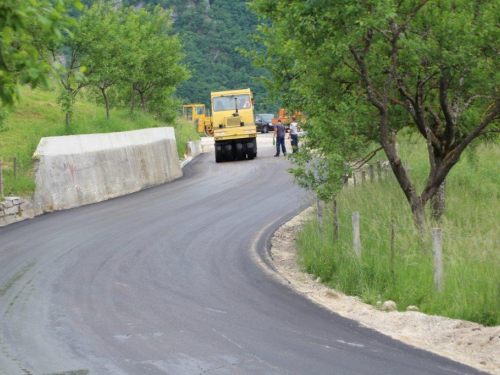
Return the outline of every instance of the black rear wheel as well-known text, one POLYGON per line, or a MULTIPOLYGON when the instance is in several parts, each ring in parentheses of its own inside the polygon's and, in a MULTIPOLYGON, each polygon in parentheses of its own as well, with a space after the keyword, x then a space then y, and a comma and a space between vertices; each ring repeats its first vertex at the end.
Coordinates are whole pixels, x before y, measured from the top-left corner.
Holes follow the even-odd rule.
POLYGON ((245 154, 243 150, 243 145, 242 143, 238 143, 237 142, 236 147, 237 160, 243 160, 245 156, 245 154))
POLYGON ((216 163, 222 162, 223 160, 222 147, 216 145, 215 148, 215 157, 216 163))
POLYGON ((263 125, 263 133, 268 133, 269 132, 269 128, 266 124, 264 127, 263 125))

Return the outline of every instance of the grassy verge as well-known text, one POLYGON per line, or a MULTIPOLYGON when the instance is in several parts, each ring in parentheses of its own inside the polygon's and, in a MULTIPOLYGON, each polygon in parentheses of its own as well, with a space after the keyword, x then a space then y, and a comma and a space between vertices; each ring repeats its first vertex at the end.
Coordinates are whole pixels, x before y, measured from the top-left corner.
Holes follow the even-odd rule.
POLYGON ((169 124, 156 120, 151 116, 136 112, 132 114, 127 110, 112 110, 110 120, 106 118, 104 107, 80 99, 76 104, 71 128, 68 132, 65 126, 63 113, 56 102, 56 92, 41 90, 24 90, 25 98, 21 104, 7 115, 0 128, 0 158, 3 162, 4 190, 5 195, 13 195, 30 196, 34 190, 33 169, 32 156, 39 142, 42 137, 81 134, 117 132, 155 127, 170 126, 175 126, 179 157, 184 156, 187 139, 195 140, 199 138, 192 124, 179 121, 175 124, 169 124), (14 156, 18 161, 18 174, 17 179, 14 178, 14 156))
MULTIPOLYGON (((447 180, 447 212, 445 220, 440 223, 429 223, 433 227, 442 227, 444 236, 443 244, 445 283, 444 292, 435 292, 433 286, 433 263, 431 238, 420 239, 414 228, 409 207, 396 181, 392 176, 377 182, 344 189, 337 199, 340 225, 338 242, 333 241, 333 220, 331 206, 326 211, 326 219, 322 235, 318 234, 317 220, 313 219, 305 225, 298 238, 299 260, 304 270, 321 278, 324 283, 349 295, 358 295, 366 302, 374 304, 379 300, 395 300, 402 311, 409 305, 417 305, 423 312, 478 322, 490 326, 500 325, 500 169, 498 161, 500 157, 500 146, 493 144, 479 147, 475 153, 467 155, 453 170, 447 180), (360 212, 362 256, 359 260, 353 255, 351 216, 352 212, 360 212), (395 257, 391 258, 391 218, 394 218, 395 236, 395 257)), ((402 159, 410 163, 412 177, 422 181, 428 170, 425 151, 422 145, 408 144, 401 148, 402 159)))

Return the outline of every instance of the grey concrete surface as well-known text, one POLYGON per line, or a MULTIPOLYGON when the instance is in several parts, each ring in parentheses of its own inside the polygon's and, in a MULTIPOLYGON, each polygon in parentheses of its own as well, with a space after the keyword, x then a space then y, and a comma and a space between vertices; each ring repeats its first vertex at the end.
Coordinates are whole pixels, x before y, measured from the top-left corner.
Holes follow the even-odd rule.
POLYGON ((182 176, 182 172, 179 162, 173 128, 153 128, 119 133, 95 134, 42 138, 35 153, 37 159, 35 176, 36 186, 33 201, 36 214, 57 210, 61 210, 101 201, 167 182, 182 176))
POLYGON ((202 154, 184 169, 184 177, 167 184, 101 203, 49 214, 3 228, 0 232, 0 374, 10 374, 211 374, 454 374, 477 373, 472 369, 400 343, 325 310, 277 281, 256 262, 252 246, 264 256, 273 231, 308 202, 307 194, 295 186, 286 170, 290 165, 282 158, 274 158, 270 135, 259 135, 259 154, 256 160, 215 164, 213 154, 202 154))
POLYGON ((202 149, 201 140, 197 140, 199 141, 188 141, 186 151, 187 151, 187 155, 194 158, 203 152, 202 149))

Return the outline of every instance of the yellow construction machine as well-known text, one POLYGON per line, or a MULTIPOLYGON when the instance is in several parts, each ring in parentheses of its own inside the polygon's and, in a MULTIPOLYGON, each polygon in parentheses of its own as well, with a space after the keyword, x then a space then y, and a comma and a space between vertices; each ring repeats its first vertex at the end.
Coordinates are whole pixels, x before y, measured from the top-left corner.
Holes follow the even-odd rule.
POLYGON ((207 114, 204 104, 187 104, 182 107, 182 117, 187 121, 192 122, 195 126, 196 131, 199 133, 203 133, 207 136, 213 136, 212 120, 209 114, 207 114))
POLYGON ((212 122, 215 145, 215 156, 216 162, 248 159, 251 160, 257 156, 257 144, 256 140, 257 134, 254 115, 254 105, 253 96, 249 88, 240 90, 234 90, 211 93, 212 117, 212 122))

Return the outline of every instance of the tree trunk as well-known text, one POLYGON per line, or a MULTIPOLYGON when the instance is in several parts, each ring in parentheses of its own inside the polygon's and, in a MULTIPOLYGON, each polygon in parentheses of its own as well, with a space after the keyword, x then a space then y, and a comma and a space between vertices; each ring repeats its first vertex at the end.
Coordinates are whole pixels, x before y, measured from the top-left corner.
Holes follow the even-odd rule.
POLYGON ((70 134, 70 113, 66 113, 65 116, 65 122, 66 130, 67 134, 70 134))
POLYGON ((432 218, 438 222, 445 214, 446 205, 445 207, 446 199, 446 180, 444 180, 439 187, 437 193, 431 198, 432 218))
POLYGON ((140 95, 141 101, 143 113, 145 114, 146 112, 146 99, 144 95, 145 94, 141 92, 139 93, 140 95))
POLYGON ((105 103, 106 111, 107 120, 108 119, 110 118, 109 103, 108 98, 106 93, 106 89, 102 87, 100 87, 101 92, 102 92, 105 103))
POLYGON ((425 207, 419 197, 415 193, 415 196, 412 196, 409 200, 411 208, 413 215, 414 222, 419 232, 423 235, 426 229, 425 223, 426 225, 425 207))
POLYGON ((392 170, 410 205, 416 227, 421 234, 424 234, 425 230, 426 217, 425 214, 425 205, 417 193, 413 185, 401 160, 397 155, 397 150, 395 144, 386 141, 383 145, 385 153, 389 161, 392 170))
POLYGON ((323 203, 319 197, 318 196, 316 197, 317 209, 318 227, 320 235, 323 231, 323 203))
POLYGON ((132 88, 131 106, 130 110, 132 111, 130 112, 133 112, 135 107, 135 100, 136 92, 134 88, 132 88))

